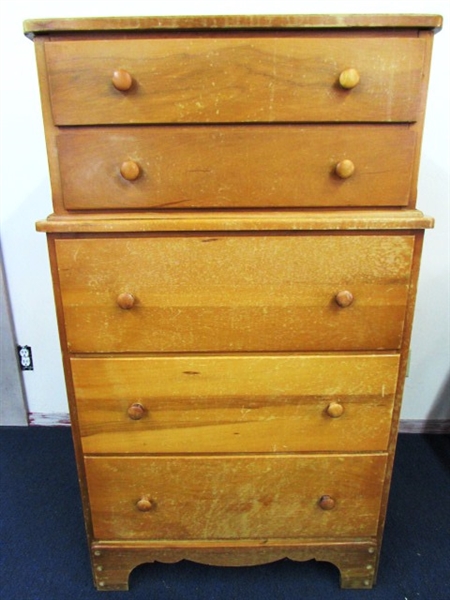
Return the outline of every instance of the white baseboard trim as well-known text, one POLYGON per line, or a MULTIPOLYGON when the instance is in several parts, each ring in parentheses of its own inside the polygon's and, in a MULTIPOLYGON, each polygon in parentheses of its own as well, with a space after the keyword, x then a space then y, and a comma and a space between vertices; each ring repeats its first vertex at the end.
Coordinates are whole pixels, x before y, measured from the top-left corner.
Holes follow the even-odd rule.
MULTIPOLYGON (((399 429, 400 433, 436 434, 446 434, 450 433, 450 419, 442 420, 401 420, 399 429)), ((29 413, 28 420, 30 426, 70 426, 70 417, 68 413, 29 413)))
POLYGON ((28 424, 31 426, 62 426, 66 427, 71 425, 69 413, 28 413, 28 424))
POLYGON ((400 433, 436 434, 450 434, 450 419, 434 420, 430 419, 428 420, 401 420, 399 429, 400 433))

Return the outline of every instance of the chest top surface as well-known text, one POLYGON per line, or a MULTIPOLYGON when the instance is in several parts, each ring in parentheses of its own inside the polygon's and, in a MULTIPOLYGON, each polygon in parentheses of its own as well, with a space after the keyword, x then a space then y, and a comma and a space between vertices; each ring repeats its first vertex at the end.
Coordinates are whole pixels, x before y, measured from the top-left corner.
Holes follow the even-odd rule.
POLYGON ((150 17, 112 17, 90 18, 34 19, 24 21, 24 34, 31 38, 37 35, 50 33, 126 31, 133 32, 175 30, 205 30, 232 29, 255 30, 286 29, 298 30, 321 29, 400 28, 431 29, 438 32, 442 27, 442 17, 438 15, 382 14, 336 14, 326 15, 250 15, 240 16, 234 15, 212 16, 150 17))

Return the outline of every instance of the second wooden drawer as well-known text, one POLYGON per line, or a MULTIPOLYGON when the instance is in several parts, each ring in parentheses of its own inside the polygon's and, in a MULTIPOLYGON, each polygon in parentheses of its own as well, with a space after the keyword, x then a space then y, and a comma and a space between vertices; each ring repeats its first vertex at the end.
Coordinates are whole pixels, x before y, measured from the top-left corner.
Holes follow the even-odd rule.
POLYGON ((182 208, 290 207, 339 206, 405 206, 413 195, 412 184, 416 133, 406 125, 270 125, 236 126, 198 126, 95 128, 64 131, 58 135, 58 149, 62 179, 64 206, 70 210, 182 208))

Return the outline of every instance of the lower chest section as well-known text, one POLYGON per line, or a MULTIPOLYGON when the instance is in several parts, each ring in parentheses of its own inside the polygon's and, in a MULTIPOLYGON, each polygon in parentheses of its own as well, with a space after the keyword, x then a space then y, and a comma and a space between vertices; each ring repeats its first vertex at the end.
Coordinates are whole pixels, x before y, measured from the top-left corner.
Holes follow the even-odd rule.
POLYGON ((402 354, 401 348, 411 289, 415 236, 409 233, 365 232, 164 234, 59 237, 55 244, 56 265, 72 385, 94 538, 102 540, 143 540, 332 539, 377 537, 402 354))

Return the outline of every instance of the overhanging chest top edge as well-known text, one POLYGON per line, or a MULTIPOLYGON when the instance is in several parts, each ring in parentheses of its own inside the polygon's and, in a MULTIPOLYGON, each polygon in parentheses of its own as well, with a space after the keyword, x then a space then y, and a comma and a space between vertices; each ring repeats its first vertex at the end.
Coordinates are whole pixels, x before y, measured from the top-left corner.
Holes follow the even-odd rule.
POLYGON ((195 213, 188 212, 182 215, 148 213, 137 215, 106 216, 102 215, 82 215, 76 216, 52 215, 36 224, 36 229, 41 232, 52 233, 97 233, 186 231, 336 231, 417 230, 433 228, 434 220, 417 210, 405 210, 400 212, 380 211, 373 212, 369 215, 363 211, 329 212, 316 213, 312 211, 295 215, 289 212, 279 213, 272 211, 265 213, 248 213, 239 215, 219 212, 213 214, 195 213))
POLYGON ((197 31, 257 30, 261 31, 278 30, 307 30, 330 29, 335 30, 393 28, 406 29, 426 29, 438 32, 442 27, 443 18, 439 15, 391 14, 304 15, 252 15, 205 16, 157 17, 108 17, 86 18, 32 19, 23 22, 24 35, 32 39, 36 36, 54 33, 70 33, 119 32, 172 31, 176 30, 197 31))

